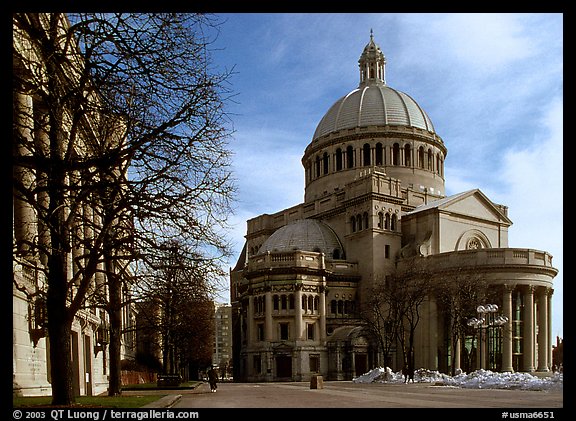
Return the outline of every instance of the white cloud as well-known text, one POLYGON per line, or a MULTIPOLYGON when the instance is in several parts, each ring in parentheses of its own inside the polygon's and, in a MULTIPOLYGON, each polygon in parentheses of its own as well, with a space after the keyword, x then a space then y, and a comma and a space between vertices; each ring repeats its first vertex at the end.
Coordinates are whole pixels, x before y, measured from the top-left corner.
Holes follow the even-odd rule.
POLYGON ((553 306, 554 310, 552 334, 562 336, 563 326, 562 312, 563 306, 563 140, 563 100, 557 97, 551 104, 546 104, 541 120, 541 128, 534 136, 531 142, 526 142, 524 149, 511 149, 505 154, 501 170, 502 180, 506 180, 502 190, 494 193, 494 198, 509 206, 509 216, 514 223, 509 230, 509 243, 511 247, 532 248, 549 252, 553 257, 553 265, 560 271, 554 281, 553 306))

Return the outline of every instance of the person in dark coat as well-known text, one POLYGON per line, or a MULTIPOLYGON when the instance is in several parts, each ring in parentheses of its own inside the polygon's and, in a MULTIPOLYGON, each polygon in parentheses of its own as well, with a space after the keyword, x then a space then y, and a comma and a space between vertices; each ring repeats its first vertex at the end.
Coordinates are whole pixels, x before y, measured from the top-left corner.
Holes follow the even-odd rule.
POLYGON ((211 391, 212 392, 216 392, 218 379, 218 374, 215 368, 211 367, 208 372, 208 379, 211 391))
POLYGON ((402 367, 402 374, 404 378, 404 383, 407 383, 408 379, 409 370, 408 369, 407 365, 404 365, 403 369, 402 367))
POLYGON ((415 371, 413 367, 409 367, 408 370, 408 382, 410 382, 414 383, 414 377, 415 371))

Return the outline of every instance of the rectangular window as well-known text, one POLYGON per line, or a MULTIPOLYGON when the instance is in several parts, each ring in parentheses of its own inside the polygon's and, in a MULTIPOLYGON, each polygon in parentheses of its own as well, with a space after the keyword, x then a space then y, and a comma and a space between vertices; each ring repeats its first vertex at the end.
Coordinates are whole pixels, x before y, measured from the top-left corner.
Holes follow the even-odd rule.
POLYGON ((309 360, 310 372, 312 373, 316 373, 320 372, 320 356, 317 354, 313 354, 309 356, 309 360))
POLYGON ((280 340, 288 340, 289 338, 289 324, 287 323, 281 323, 279 324, 280 332, 280 340))
POLYGON ((263 341, 264 339, 264 324, 262 323, 258 323, 257 326, 257 340, 259 341, 263 341))
POLYGON ((390 245, 385 245, 384 251, 385 253, 385 258, 388 259, 390 258, 390 245))
POLYGON ((309 323, 308 325, 307 323, 307 339, 310 340, 314 340, 314 331, 315 326, 313 323, 309 323))

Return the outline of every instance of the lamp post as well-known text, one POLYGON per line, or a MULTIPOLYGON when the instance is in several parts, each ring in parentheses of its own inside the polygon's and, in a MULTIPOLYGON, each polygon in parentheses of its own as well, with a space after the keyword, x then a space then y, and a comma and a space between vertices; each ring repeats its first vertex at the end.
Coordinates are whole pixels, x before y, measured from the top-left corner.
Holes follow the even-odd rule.
POLYGON ((508 317, 501 315, 495 316, 495 314, 498 310, 498 306, 495 304, 487 304, 485 305, 479 305, 476 310, 478 314, 478 318, 472 318, 467 321, 468 326, 474 327, 479 330, 479 348, 480 353, 479 357, 480 361, 479 368, 482 369, 484 365, 482 350, 483 348, 483 330, 486 330, 487 341, 489 344, 489 333, 488 329, 492 328, 501 327, 508 322, 508 317))

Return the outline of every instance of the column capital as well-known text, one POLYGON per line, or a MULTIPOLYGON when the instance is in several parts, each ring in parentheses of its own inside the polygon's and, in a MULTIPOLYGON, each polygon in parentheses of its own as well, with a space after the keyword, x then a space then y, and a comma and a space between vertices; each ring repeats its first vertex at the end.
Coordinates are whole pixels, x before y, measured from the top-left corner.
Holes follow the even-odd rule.
POLYGON ((509 293, 510 293, 515 289, 516 285, 510 284, 504 284, 503 287, 504 292, 509 293))

